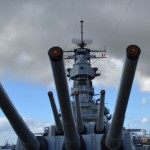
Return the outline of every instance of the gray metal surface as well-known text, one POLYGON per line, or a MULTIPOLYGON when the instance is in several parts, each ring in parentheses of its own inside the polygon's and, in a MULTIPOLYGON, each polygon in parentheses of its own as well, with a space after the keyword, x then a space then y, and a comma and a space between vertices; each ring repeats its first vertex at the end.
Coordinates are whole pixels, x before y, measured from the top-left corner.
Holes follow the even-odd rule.
POLYGON ((64 133, 63 130, 62 121, 61 123, 60 117, 58 113, 54 99, 53 94, 50 90, 48 93, 48 94, 51 105, 52 108, 55 121, 56 126, 55 124, 57 134, 63 134, 64 133))
POLYGON ((140 53, 140 48, 134 45, 130 45, 127 49, 127 56, 125 61, 120 84, 117 100, 114 113, 110 127, 106 139, 106 146, 110 149, 117 149, 121 144, 121 138, 123 125, 125 117, 126 110, 128 102, 131 89, 133 81, 136 68, 138 60, 140 53))
POLYGON ((53 72, 54 79, 56 87, 58 98, 60 106, 62 117, 64 131, 65 141, 65 145, 67 150, 75 150, 79 149, 80 145, 80 138, 76 128, 72 112, 70 101, 69 93, 66 76, 63 57, 63 52, 61 48, 57 47, 54 47, 49 50, 49 55, 52 68, 53 72))
POLYGON ((81 133, 84 131, 84 123, 83 122, 81 109, 80 104, 79 95, 79 91, 75 91, 74 95, 75 95, 76 110, 76 123, 78 132, 81 133))
POLYGON ((96 127, 96 131, 98 132, 100 132, 104 131, 104 114, 105 104, 104 106, 105 98, 105 91, 103 90, 101 90, 100 94, 101 94, 100 98, 99 111, 97 122, 96 127))

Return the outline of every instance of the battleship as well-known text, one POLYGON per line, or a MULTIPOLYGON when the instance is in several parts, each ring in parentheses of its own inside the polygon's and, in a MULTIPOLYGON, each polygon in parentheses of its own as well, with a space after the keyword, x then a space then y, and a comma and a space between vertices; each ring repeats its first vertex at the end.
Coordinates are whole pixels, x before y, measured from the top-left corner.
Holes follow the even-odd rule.
MULTIPOLYGON (((137 131, 135 129, 125 129, 124 124, 125 116, 134 77, 138 61, 141 51, 137 45, 129 45, 126 50, 125 59, 118 95, 113 115, 111 116, 109 110, 105 105, 105 96, 106 92, 103 88, 99 93, 99 98, 96 100, 94 99, 95 93, 92 80, 101 75, 98 71, 98 67, 92 67, 91 60, 94 59, 106 58, 106 50, 92 50, 86 47, 87 45, 92 43, 91 40, 87 40, 83 38, 83 21, 81 21, 81 40, 73 40, 73 43, 77 45, 77 48, 73 50, 64 50, 57 46, 50 48, 48 52, 58 98, 60 108, 60 112, 59 112, 55 102, 55 97, 52 91, 48 91, 48 98, 50 102, 54 117, 55 125, 49 127, 45 127, 43 134, 39 135, 33 134, 17 111, 7 94, 2 85, 0 85, 0 106, 18 137, 15 149, 18 150, 134 150, 138 149, 135 138, 132 133, 137 131), (66 59, 74 60, 73 67, 65 69, 64 60, 64 53, 68 53, 66 59), (74 82, 70 92, 68 86, 67 77, 74 82), (102 53, 99 57, 95 53, 102 53)), ((139 147, 144 150, 143 146, 139 147)))

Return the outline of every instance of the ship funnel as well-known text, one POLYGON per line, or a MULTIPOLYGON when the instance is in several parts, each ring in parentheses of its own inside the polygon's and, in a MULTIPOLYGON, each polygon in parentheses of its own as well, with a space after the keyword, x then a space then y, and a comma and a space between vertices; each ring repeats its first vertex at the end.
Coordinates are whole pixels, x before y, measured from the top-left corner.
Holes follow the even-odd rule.
POLYGON ((84 131, 86 130, 84 125, 83 122, 81 111, 80 101, 79 96, 79 91, 75 91, 74 93, 75 97, 76 109, 76 114, 77 112, 76 116, 76 120, 78 132, 82 134, 82 133, 86 132, 84 131))
POLYGON ((135 45, 131 45, 127 47, 127 55, 124 66, 121 79, 120 86, 119 90, 116 104, 115 109, 111 123, 108 133, 106 137, 105 144, 107 148, 111 150, 118 149, 121 145, 121 141, 122 131, 125 115, 128 102, 131 89, 133 81, 136 68, 139 56, 141 51, 139 47, 135 45))
POLYGON ((58 135, 62 135, 63 133, 63 128, 62 123, 59 116, 56 106, 54 99, 53 94, 50 90, 48 93, 48 94, 50 101, 52 109, 54 116, 56 127, 56 132, 58 135))
POLYGON ((40 149, 40 145, 38 141, 34 135, 29 129, 17 111, 13 105, 11 101, 7 95, 1 84, 0 85, 0 106, 2 110, 6 116, 10 123, 12 127, 21 141, 24 147, 28 150, 38 150, 40 149))
POLYGON ((48 53, 50 60, 52 68, 54 79, 56 87, 58 97, 61 111, 64 131, 65 148, 68 150, 78 150, 80 147, 80 137, 77 131, 74 120, 71 106, 67 82, 65 70, 63 58, 63 52, 61 48, 57 47, 52 47, 49 51, 48 53))
POLYGON ((98 119, 96 125, 96 133, 100 133, 104 132, 104 113, 105 105, 104 107, 105 95, 105 90, 101 90, 100 102, 99 106, 99 110, 98 119))

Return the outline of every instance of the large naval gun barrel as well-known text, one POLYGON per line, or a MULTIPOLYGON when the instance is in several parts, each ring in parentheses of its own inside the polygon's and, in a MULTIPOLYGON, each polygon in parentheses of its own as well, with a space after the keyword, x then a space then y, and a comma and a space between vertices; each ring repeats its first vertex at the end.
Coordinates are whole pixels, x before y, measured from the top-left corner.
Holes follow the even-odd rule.
POLYGON ((96 127, 96 132, 98 133, 102 133, 104 130, 104 112, 105 108, 104 104, 105 98, 105 90, 101 90, 100 102, 99 109, 99 113, 97 122, 96 127))
POLYGON ((81 111, 80 101, 79 96, 79 91, 75 91, 74 93, 75 97, 76 109, 76 114, 77 112, 76 116, 76 120, 78 132, 81 133, 85 132, 85 130, 86 130, 84 125, 83 122, 81 111))
POLYGON ((54 99, 53 94, 50 90, 48 93, 48 94, 50 101, 53 112, 56 125, 56 133, 60 135, 63 134, 63 128, 62 123, 59 116, 56 106, 54 99))
POLYGON ((122 131, 125 115, 128 102, 131 89, 133 81, 136 68, 139 56, 141 51, 139 47, 135 45, 131 45, 129 46, 128 46, 126 51, 127 55, 124 66, 121 79, 120 86, 119 90, 116 104, 115 109, 110 127, 107 135, 105 140, 105 144, 107 148, 111 150, 118 149, 121 145, 121 141, 122 131))
POLYGON ((63 124, 64 132, 65 148, 68 150, 78 150, 80 147, 80 137, 77 131, 74 120, 71 107, 69 94, 68 87, 65 70, 64 65, 63 56, 63 52, 61 48, 57 47, 52 47, 48 52, 52 68, 54 79, 56 87, 58 97, 61 111, 62 116, 62 120, 63 124))
POLYGON ((39 142, 38 141, 34 135, 29 129, 17 111, 9 98, 6 93, 1 84, 0 85, 0 106, 2 110, 6 116, 10 123, 12 127, 21 141, 24 147, 28 150, 39 150, 40 146, 39 142))

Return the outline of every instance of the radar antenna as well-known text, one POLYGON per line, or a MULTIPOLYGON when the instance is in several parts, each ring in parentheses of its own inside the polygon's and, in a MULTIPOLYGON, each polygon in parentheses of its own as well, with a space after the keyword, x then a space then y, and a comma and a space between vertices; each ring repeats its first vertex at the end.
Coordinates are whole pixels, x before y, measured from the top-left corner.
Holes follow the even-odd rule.
POLYGON ((80 48, 84 48, 86 46, 90 44, 92 44, 92 40, 90 39, 85 39, 84 41, 83 36, 83 25, 84 21, 82 20, 80 21, 81 25, 81 40, 77 39, 72 39, 72 43, 80 47, 80 48))

